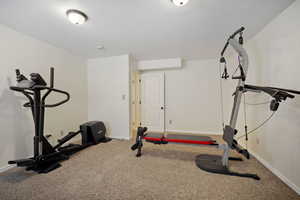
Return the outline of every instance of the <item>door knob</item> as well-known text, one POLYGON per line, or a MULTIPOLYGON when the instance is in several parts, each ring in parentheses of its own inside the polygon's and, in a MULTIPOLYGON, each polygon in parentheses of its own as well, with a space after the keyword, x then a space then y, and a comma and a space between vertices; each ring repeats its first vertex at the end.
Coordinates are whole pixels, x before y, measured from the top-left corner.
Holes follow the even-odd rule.
POLYGON ((165 107, 161 107, 161 110, 165 109, 163 108, 165 107))

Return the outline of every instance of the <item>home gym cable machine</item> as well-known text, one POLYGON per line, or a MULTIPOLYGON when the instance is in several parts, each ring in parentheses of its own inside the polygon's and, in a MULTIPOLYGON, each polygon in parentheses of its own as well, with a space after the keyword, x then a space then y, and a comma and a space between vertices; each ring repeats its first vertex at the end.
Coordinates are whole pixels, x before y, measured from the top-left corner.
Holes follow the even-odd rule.
MULTIPOLYGON (((248 150, 239 145, 235 137, 238 132, 236 129, 236 125, 242 97, 246 92, 253 92, 258 93, 263 92, 271 96, 272 100, 270 102, 270 110, 274 112, 269 118, 256 128, 248 132, 248 127, 245 121, 245 133, 242 137, 244 136, 247 142, 249 133, 252 133, 259 128, 265 124, 273 115, 278 109, 280 103, 288 98, 295 98, 294 94, 300 95, 300 91, 271 87, 265 87, 245 84, 247 76, 248 68, 249 64, 248 55, 246 51, 243 47, 244 40, 243 37, 244 27, 242 27, 230 36, 225 45, 221 53, 220 63, 224 65, 224 71, 220 77, 224 79, 229 79, 229 76, 226 65, 226 60, 224 55, 229 45, 238 53, 238 60, 239 64, 237 70, 239 70, 240 74, 239 76, 232 75, 232 79, 238 80, 238 84, 234 93, 234 101, 231 115, 229 125, 224 126, 224 119, 222 124, 223 128, 223 139, 226 143, 222 145, 223 152, 223 156, 211 155, 206 154, 197 156, 196 161, 197 166, 202 169, 209 172, 221 174, 252 178, 257 180, 261 179, 255 174, 251 174, 234 172, 230 170, 228 164, 228 160, 239 161, 243 160, 240 158, 235 158, 229 157, 229 149, 233 149, 248 159, 251 157, 248 150), (238 39, 234 38, 239 35, 238 39)), ((221 92, 222 90, 222 84, 221 86, 221 92)), ((222 112, 223 114, 223 107, 222 112)))
POLYGON ((11 86, 10 89, 14 91, 19 92, 26 96, 29 102, 25 103, 24 106, 30 108, 33 116, 35 132, 33 144, 35 145, 33 149, 34 153, 33 157, 29 158, 9 161, 8 164, 15 164, 20 167, 26 167, 26 170, 32 170, 41 173, 47 173, 61 166, 59 162, 68 159, 70 155, 92 145, 95 145, 101 142, 107 142, 111 140, 105 136, 106 132, 106 129, 102 121, 91 121, 81 125, 79 130, 75 132, 71 132, 63 138, 58 140, 58 145, 53 146, 49 143, 46 136, 44 136, 44 124, 45 108, 51 108, 59 106, 69 101, 70 97, 68 92, 60 90, 54 88, 54 68, 50 68, 50 88, 40 74, 36 73, 30 74, 30 80, 20 73, 20 70, 16 69, 17 82, 17 86, 11 86), (53 104, 46 104, 46 99, 50 94, 52 92, 59 93, 65 95, 65 99, 53 104), (68 141, 80 133, 81 135, 81 144, 70 144, 62 146, 68 141), (41 91, 45 91, 43 96, 41 91))
MULTIPOLYGON (((196 164, 199 168, 208 172, 227 175, 251 178, 256 180, 260 180, 259 176, 255 174, 234 172, 229 169, 229 160, 234 161, 242 161, 242 158, 233 157, 229 157, 229 153, 230 149, 236 150, 240 154, 244 156, 245 158, 250 159, 250 155, 248 150, 239 145, 235 137, 237 133, 236 126, 238 115, 242 97, 246 92, 254 92, 258 93, 263 92, 271 96, 272 100, 270 102, 270 109, 274 113, 258 127, 249 132, 247 130, 247 126, 245 123, 245 134, 241 136, 244 137, 248 140, 248 135, 264 125, 273 115, 278 109, 281 102, 289 98, 294 98, 294 94, 300 95, 300 91, 280 88, 256 86, 245 84, 249 64, 248 55, 243 46, 244 41, 243 37, 244 27, 241 27, 229 37, 221 53, 220 63, 224 65, 224 70, 222 74, 220 74, 222 79, 227 79, 231 76, 229 76, 224 55, 229 45, 238 53, 238 58, 239 64, 237 70, 239 70, 240 74, 239 76, 232 76, 232 79, 238 80, 238 84, 234 93, 234 101, 229 125, 224 126, 224 119, 222 124, 223 130, 223 136, 224 144, 218 144, 209 138, 205 140, 200 139, 197 143, 190 140, 180 139, 176 141, 172 140, 169 142, 192 144, 211 145, 223 150, 223 156, 206 154, 201 154, 196 157, 196 164), (234 38, 239 35, 238 39, 234 38)), ((136 142, 131 148, 133 150, 138 150, 136 156, 141 156, 141 151, 143 144, 143 140, 157 144, 167 144, 169 140, 164 137, 154 137, 146 133, 147 129, 146 127, 139 127, 137 131, 136 142)), ((221 109, 223 114, 223 105, 221 109)), ((176 137, 184 137, 180 135, 176 137)))

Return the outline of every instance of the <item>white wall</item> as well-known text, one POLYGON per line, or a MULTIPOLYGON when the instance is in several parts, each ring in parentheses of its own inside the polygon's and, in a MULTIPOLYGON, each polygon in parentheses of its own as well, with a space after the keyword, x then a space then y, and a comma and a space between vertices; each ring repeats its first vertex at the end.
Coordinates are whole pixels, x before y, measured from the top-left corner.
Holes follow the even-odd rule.
MULTIPOLYGON (((299 80, 300 68, 299 62, 300 54, 300 1, 296 0, 292 5, 276 18, 251 40, 247 42, 245 47, 249 54, 250 63, 248 83, 260 85, 279 87, 300 90, 300 78, 299 80)), ((294 99, 289 99, 281 105, 272 120, 250 137, 248 147, 253 154, 270 169, 295 190, 300 194, 300 162, 299 158, 300 154, 300 97, 299 95, 294 99)), ((254 128, 270 115, 268 105, 261 105, 263 106, 248 107, 250 124, 249 129, 254 128)), ((262 102, 270 99, 264 95, 248 95, 248 101, 257 102, 262 102)))
POLYGON ((91 59, 88 62, 88 120, 99 120, 104 122, 108 131, 108 135, 114 138, 129 139, 130 134, 130 109, 129 105, 130 99, 130 94, 129 90, 130 86, 130 62, 129 55, 124 55, 115 57, 91 59))
MULTIPOLYGON (((61 130, 65 135, 68 131, 78 129, 80 124, 87 120, 87 103, 86 64, 84 60, 72 55, 65 51, 12 30, 4 26, 0 25, 0 52, 1 56, 0 63, 0 125, 1 129, 0 150, 0 170, 7 165, 7 161, 12 159, 25 157, 32 155, 33 141, 33 122, 30 110, 21 106, 27 101, 23 96, 9 90, 9 86, 16 84, 15 69, 19 68, 21 72, 27 75, 33 72, 41 73, 48 83, 49 78, 49 69, 51 66, 55 68, 55 87, 68 91, 71 95, 71 101, 57 108, 49 108, 46 113, 45 124, 45 133, 56 134, 60 135, 61 130)), ((49 98, 53 102, 59 98, 49 98)))
MULTIPOLYGON (((183 62, 183 66, 181 69, 161 70, 165 72, 165 89, 166 127, 166 131, 212 134, 222 134, 221 127, 220 101, 219 70, 218 59, 215 60, 188 60, 183 62)), ((227 90, 226 83, 223 89, 227 90)), ((152 73, 151 71, 143 73, 152 73)), ((227 101, 231 105, 231 101, 227 101)))

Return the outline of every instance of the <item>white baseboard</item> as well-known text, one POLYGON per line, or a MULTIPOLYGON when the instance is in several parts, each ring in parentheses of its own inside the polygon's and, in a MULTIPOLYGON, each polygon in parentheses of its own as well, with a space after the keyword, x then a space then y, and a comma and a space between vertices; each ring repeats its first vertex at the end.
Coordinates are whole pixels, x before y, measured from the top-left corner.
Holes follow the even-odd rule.
POLYGON ((277 169, 272 166, 265 160, 256 154, 248 150, 250 154, 254 157, 268 169, 279 178, 286 184, 291 188, 299 195, 300 195, 300 188, 295 184, 291 181, 285 176, 277 169))
POLYGON ((0 168, 0 173, 1 173, 13 168, 14 167, 16 166, 13 165, 9 165, 1 167, 0 168))
POLYGON ((126 140, 130 140, 130 138, 128 137, 120 137, 116 136, 118 137, 110 137, 113 139, 126 140))
POLYGON ((169 133, 179 133, 194 134, 199 134, 203 135, 201 134, 208 135, 221 135, 224 134, 220 132, 218 133, 219 132, 204 131, 194 131, 178 130, 168 130, 167 128, 166 132, 169 133))

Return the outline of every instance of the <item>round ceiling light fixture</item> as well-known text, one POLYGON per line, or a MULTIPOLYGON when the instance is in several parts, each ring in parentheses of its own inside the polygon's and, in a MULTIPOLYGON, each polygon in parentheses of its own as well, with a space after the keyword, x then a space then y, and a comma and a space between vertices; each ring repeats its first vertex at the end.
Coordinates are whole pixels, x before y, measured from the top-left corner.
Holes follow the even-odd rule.
POLYGON ((71 9, 66 11, 66 14, 70 22, 77 25, 80 25, 84 23, 88 20, 88 16, 84 13, 81 11, 75 9, 71 9))
POLYGON ((186 5, 189 1, 190 0, 171 0, 172 3, 179 7, 186 5))

